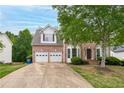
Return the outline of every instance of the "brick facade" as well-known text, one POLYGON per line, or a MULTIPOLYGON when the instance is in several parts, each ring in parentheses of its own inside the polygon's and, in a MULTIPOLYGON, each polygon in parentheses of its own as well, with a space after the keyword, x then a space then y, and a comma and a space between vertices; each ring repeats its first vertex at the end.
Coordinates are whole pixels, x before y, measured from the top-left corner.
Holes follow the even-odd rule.
POLYGON ((84 43, 83 45, 82 43, 81 50, 82 54, 81 52, 81 58, 87 60, 87 49, 91 49, 91 58, 92 56, 91 60, 96 60, 96 44, 94 43, 84 43))
MULTIPOLYGON (((66 44, 62 44, 64 45, 36 45, 32 47, 33 62, 35 62, 35 52, 49 52, 47 53, 52 52, 62 52, 62 62, 68 63, 67 62, 67 46, 69 45, 66 44)), ((80 47, 80 57, 83 59, 91 61, 90 62, 94 60, 96 60, 96 44, 94 43, 84 43, 86 44, 82 44, 80 47), (91 49, 91 59, 89 59, 91 60, 87 59, 87 49, 91 49)))
MULTIPOLYGON (((62 56, 63 54, 63 45, 36 45, 32 47, 32 59, 34 63, 35 61, 35 52, 49 52, 47 53, 52 52, 62 52, 62 56)), ((62 62, 64 59, 64 57, 62 57, 62 62)))
MULTIPOLYGON (((32 41, 32 55, 33 59, 32 57, 33 62, 34 62, 38 59, 38 62, 39 60, 38 58, 40 58, 40 61, 44 60, 45 58, 45 62, 51 62, 49 61, 53 62, 56 61, 61 62, 61 61, 66 63, 70 61, 71 61, 72 55, 73 57, 72 52, 75 53, 73 49, 75 47, 71 45, 67 45, 69 44, 62 42, 64 41, 60 39, 60 38, 56 36, 56 31, 58 31, 57 28, 53 27, 49 25, 45 26, 47 27, 37 29, 32 41), (48 34, 52 36, 54 36, 55 41, 56 42, 53 42, 54 40, 51 42, 50 40, 49 43, 46 39, 46 41, 44 41, 43 36, 48 35, 48 34), (67 54, 68 50, 67 52, 68 48, 70 51, 69 56, 71 57, 68 57, 68 52, 67 54), (35 58, 36 55, 36 60, 35 58), (37 52, 39 53, 36 53, 37 52), (47 54, 44 54, 45 53, 47 54)), ((78 52, 77 53, 76 55, 81 57, 83 59, 88 60, 92 60, 92 61, 96 59, 96 44, 94 43, 85 43, 81 45, 76 47, 78 52)))

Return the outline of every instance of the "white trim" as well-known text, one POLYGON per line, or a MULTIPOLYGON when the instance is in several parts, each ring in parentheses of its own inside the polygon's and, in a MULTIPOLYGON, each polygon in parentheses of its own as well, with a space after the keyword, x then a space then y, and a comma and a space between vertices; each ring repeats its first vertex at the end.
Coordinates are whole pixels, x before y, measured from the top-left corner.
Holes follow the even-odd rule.
POLYGON ((56 34, 52 34, 50 35, 54 35, 54 41, 49 42, 51 41, 43 41, 43 34, 41 34, 41 43, 57 43, 56 34))
MULTIPOLYGON (((67 53, 66 59, 69 64, 71 62, 72 54, 72 49, 75 47, 71 45, 68 45, 66 51, 67 49, 66 55, 67 53), (70 49, 70 58, 68 58, 68 49, 70 49)), ((82 57, 80 55, 80 47, 78 46, 76 46, 76 53, 77 51, 76 56, 78 57, 82 57), (79 56, 78 55, 79 52, 79 56)))
POLYGON ((97 57, 97 49, 100 49, 100 57, 102 57, 102 49, 100 45, 97 45, 96 48, 96 59, 97 57))

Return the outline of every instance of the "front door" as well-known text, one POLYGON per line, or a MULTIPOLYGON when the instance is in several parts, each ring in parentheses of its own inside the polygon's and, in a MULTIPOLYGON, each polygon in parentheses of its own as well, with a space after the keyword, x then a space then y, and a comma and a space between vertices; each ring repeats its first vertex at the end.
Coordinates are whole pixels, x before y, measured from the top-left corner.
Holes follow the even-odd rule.
POLYGON ((87 49, 87 59, 91 59, 92 55, 92 53, 91 49, 87 49))

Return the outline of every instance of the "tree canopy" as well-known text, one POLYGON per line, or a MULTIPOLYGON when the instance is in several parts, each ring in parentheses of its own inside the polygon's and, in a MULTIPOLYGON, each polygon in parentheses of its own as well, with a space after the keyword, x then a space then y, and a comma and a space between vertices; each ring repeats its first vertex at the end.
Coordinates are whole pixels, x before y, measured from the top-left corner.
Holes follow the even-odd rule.
POLYGON ((60 35, 64 40, 69 42, 74 45, 78 45, 83 43, 84 42, 95 42, 96 44, 100 44, 102 48, 102 57, 103 55, 102 62, 103 64, 101 65, 105 67, 106 49, 107 47, 115 45, 120 45, 124 43, 124 37, 123 39, 124 33, 124 25, 123 27, 124 21, 124 7, 122 6, 116 6, 110 5, 112 6, 53 6, 53 8, 57 10, 58 16, 59 25, 60 30, 59 33, 60 35))
POLYGON ((19 32, 19 35, 15 35, 12 33, 7 31, 6 33, 13 43, 13 51, 12 49, 13 54, 12 52, 13 56, 11 57, 13 57, 13 61, 18 62, 24 62, 25 61, 27 56, 31 55, 32 52, 31 47, 32 36, 29 30, 28 29, 24 29, 24 30, 19 32))
POLYGON ((3 45, 0 41, 0 48, 3 48, 3 45))

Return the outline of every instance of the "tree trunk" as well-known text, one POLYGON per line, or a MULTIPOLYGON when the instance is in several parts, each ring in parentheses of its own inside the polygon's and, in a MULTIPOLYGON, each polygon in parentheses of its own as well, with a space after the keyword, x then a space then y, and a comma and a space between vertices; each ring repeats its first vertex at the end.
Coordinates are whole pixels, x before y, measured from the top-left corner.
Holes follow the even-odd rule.
POLYGON ((106 56, 106 46, 105 48, 104 44, 102 44, 102 56, 101 65, 99 65, 103 68, 105 68, 105 64, 106 56))

